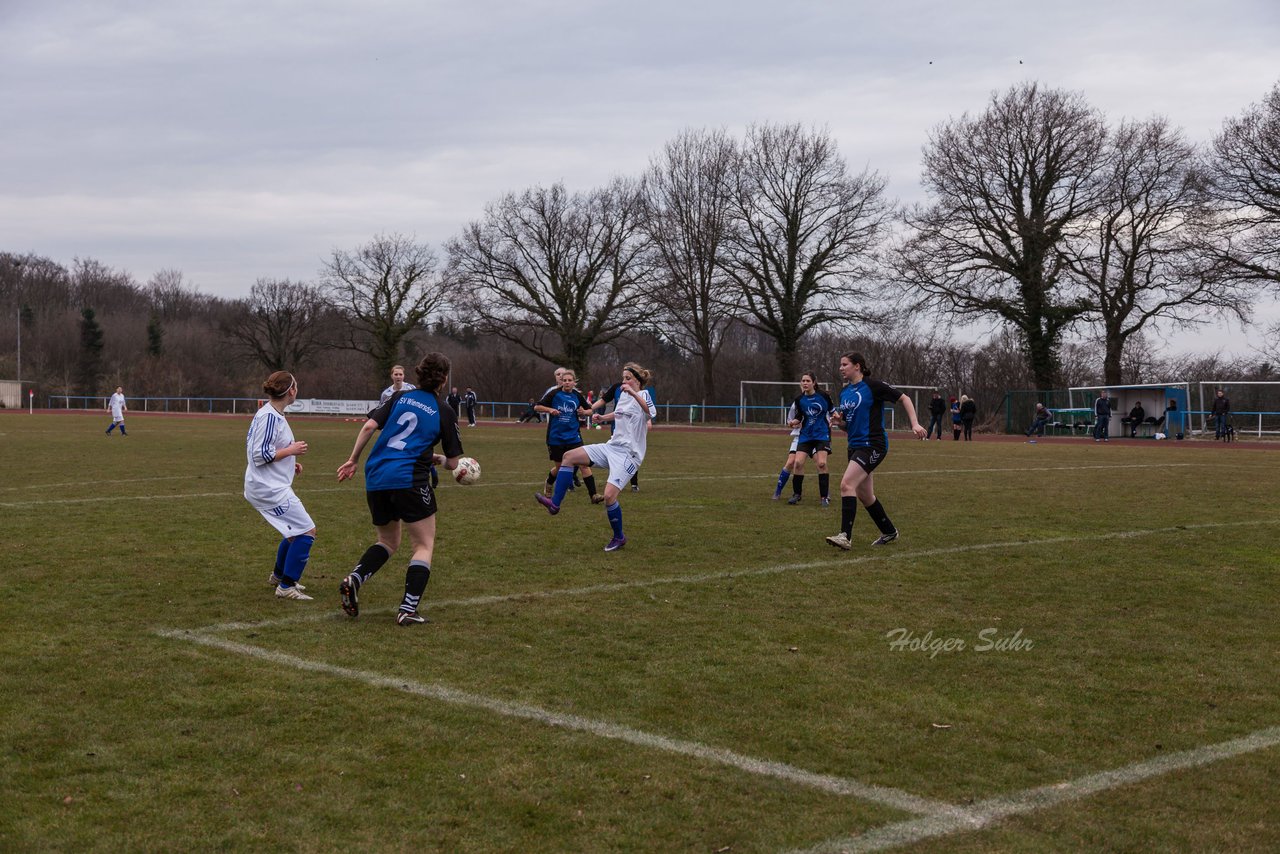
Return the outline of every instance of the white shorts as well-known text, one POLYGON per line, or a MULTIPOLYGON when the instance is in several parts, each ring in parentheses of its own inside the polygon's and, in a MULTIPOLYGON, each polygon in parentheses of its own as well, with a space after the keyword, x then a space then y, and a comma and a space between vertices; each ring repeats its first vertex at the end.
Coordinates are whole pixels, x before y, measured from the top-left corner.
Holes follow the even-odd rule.
POLYGON ((265 520, 270 524, 283 536, 287 538, 305 534, 316 527, 302 503, 291 490, 283 503, 273 507, 260 506, 257 502, 250 502, 262 515, 265 520))
POLYGON ((789 455, 797 452, 798 445, 799 441, 799 435, 797 434, 792 437, 789 449, 789 455))
POLYGON ((606 483, 613 484, 618 490, 622 491, 639 469, 640 464, 630 452, 616 445, 607 442, 584 445, 592 465, 607 468, 610 473, 606 483))

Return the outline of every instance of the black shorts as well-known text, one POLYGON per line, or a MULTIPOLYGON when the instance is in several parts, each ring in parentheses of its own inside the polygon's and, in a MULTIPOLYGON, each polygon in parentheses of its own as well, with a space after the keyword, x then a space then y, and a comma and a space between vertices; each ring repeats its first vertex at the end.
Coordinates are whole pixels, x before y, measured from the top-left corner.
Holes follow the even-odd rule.
POLYGON ((869 447, 849 448, 849 461, 858 465, 869 474, 887 457, 887 450, 869 447))
POLYGON ((437 507, 434 492, 430 485, 420 487, 367 491, 366 496, 374 526, 383 526, 393 521, 416 522, 433 516, 437 511, 437 507))
POLYGON ((804 453, 808 456, 812 457, 818 452, 830 453, 831 449, 829 440, 800 441, 796 449, 797 453, 804 453))
POLYGON ((559 463, 562 462, 564 454, 570 450, 583 446, 583 443, 580 439, 577 443, 558 445, 548 445, 549 457, 551 461, 559 463))

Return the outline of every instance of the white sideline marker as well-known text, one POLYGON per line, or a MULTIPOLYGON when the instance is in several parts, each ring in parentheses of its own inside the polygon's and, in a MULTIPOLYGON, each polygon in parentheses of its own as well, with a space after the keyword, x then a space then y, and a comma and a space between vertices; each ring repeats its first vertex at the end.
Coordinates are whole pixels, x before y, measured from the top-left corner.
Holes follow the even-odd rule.
MULTIPOLYGON (((428 608, 478 607, 526 600, 530 601, 611 593, 671 585, 696 584, 858 564, 876 561, 890 562, 1002 549, 1012 549, 1071 543, 1125 539, 1195 530, 1260 526, 1280 524, 1280 518, 1212 523, 1203 523, 1031 540, 985 543, 909 551, 896 549, 851 557, 847 556, 807 562, 783 564, 740 570, 597 584, 579 587, 485 595, 461 599, 429 601, 428 608)), ((256 621, 234 621, 206 626, 194 631, 202 633, 220 633, 265 628, 288 624, 348 619, 337 610, 296 614, 287 617, 256 621)), ((380 613, 378 609, 367 613, 380 613)))
POLYGON ((827 840, 813 847, 796 851, 791 854, 850 854, 881 851, 917 842, 985 828, 1012 816, 1024 815, 1083 799, 1092 795, 1177 771, 1190 769, 1280 745, 1280 726, 1256 731, 1236 739, 1165 755, 1061 783, 1027 789, 1017 793, 987 799, 967 808, 962 815, 935 815, 882 826, 857 836, 827 840))
POLYGON ((197 632, 170 629, 156 631, 161 636, 212 647, 300 670, 357 681, 373 687, 391 689, 459 706, 484 710, 506 717, 532 721, 556 728, 587 733, 601 737, 731 767, 751 774, 774 778, 837 795, 849 796, 919 815, 943 815, 954 818, 966 811, 946 803, 916 796, 902 790, 862 783, 856 780, 812 772, 783 763, 760 759, 699 743, 650 733, 623 725, 555 712, 527 704, 515 703, 435 684, 426 684, 306 659, 197 632))

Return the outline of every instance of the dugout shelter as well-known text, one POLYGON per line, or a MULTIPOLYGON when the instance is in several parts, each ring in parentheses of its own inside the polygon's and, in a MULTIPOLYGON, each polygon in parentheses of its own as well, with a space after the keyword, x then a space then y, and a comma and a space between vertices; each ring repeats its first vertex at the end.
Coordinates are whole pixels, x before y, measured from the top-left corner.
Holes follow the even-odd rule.
POLYGON ((1086 413, 1091 426, 1094 402, 1104 388, 1110 392, 1112 414, 1108 429, 1112 437, 1129 436, 1128 425, 1121 423, 1137 403, 1141 403, 1146 415, 1138 430, 1138 437, 1153 437, 1157 432, 1173 438, 1186 434, 1190 427, 1190 382, 1169 382, 1131 385, 1100 385, 1068 388, 1068 407, 1086 413))

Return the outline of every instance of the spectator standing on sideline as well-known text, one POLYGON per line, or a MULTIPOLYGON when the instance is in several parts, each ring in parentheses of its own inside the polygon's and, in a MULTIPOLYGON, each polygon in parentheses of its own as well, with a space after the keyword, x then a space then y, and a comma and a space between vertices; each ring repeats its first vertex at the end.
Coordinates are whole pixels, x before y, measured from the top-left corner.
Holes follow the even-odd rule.
POLYGON ((955 397, 951 397, 949 407, 953 433, 953 440, 959 441, 961 436, 962 424, 959 401, 955 397))
POLYGON ((1033 416, 1033 421, 1031 425, 1024 434, 1028 436, 1029 443, 1036 444, 1036 439, 1030 437, 1037 435, 1043 438, 1044 434, 1044 429, 1046 425, 1052 417, 1052 412, 1045 407, 1043 403, 1038 402, 1033 416))
POLYGON ((477 395, 471 387, 466 387, 462 400, 465 407, 468 421, 468 426, 474 428, 476 424, 477 395))
POLYGON ((1094 403, 1094 415, 1095 419, 1094 430, 1094 442, 1109 442, 1109 424, 1112 412, 1108 389, 1102 389, 1099 396, 1094 403))
POLYGON ((926 440, 930 439, 933 435, 935 426, 937 431, 937 440, 941 440, 942 436, 942 430, 943 416, 946 410, 946 404, 939 391, 935 390, 929 405, 930 419, 929 427, 926 436, 926 440))
POLYGON ((966 395, 961 394, 959 409, 963 431, 964 441, 972 441, 972 434, 973 424, 976 417, 976 403, 966 395))
POLYGON ((1215 428, 1215 440, 1221 440, 1226 433, 1228 419, 1230 412, 1230 403, 1223 389, 1217 389, 1215 395, 1210 412, 1215 428))
POLYGON ((417 388, 415 385, 405 382, 405 368, 401 365, 394 365, 390 372, 391 384, 380 394, 379 405, 385 403, 395 394, 399 392, 413 390, 417 388))
POLYGON ((1131 438, 1136 438, 1137 429, 1143 422, 1145 418, 1145 411, 1140 401, 1133 406, 1127 418, 1131 438))
POLYGON ((115 391, 111 396, 105 408, 111 410, 112 422, 104 433, 109 434, 118 426, 122 435, 127 435, 124 422, 124 412, 128 410, 121 386, 117 386, 115 391))
POLYGON ((461 398, 456 387, 452 387, 449 394, 446 398, 446 403, 453 411, 456 420, 459 416, 461 412, 461 398))

